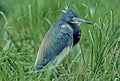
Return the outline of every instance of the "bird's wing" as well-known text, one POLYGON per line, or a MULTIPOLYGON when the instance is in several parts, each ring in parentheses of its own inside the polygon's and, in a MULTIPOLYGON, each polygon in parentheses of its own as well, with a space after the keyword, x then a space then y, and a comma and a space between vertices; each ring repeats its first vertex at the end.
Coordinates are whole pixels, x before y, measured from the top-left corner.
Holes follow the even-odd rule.
MULTIPOLYGON (((45 35, 44 39, 43 39, 39 50, 38 53, 35 64, 36 68, 36 69, 40 69, 45 66, 51 61, 55 59, 64 49, 67 49, 73 45, 73 31, 71 27, 69 26, 71 25, 65 24, 63 25, 59 25, 58 30, 57 29, 53 31, 52 30, 54 29, 50 29, 46 35, 45 35)), ((62 58, 61 56, 60 58, 62 58)))

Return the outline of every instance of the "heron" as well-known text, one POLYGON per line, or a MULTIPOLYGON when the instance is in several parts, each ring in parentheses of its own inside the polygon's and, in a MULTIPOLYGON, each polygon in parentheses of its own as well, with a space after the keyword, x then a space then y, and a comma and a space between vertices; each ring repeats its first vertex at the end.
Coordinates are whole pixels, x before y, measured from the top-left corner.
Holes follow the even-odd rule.
POLYGON ((79 18, 77 13, 73 10, 69 8, 68 7, 67 5, 62 11, 63 12, 62 15, 59 20, 55 22, 45 35, 42 41, 39 49, 38 52, 35 63, 35 69, 38 70, 39 70, 46 66, 50 64, 50 65, 52 64, 54 66, 58 66, 58 65, 69 53, 70 49, 78 43, 80 39, 81 35, 81 31, 79 27, 79 23, 92 24, 93 24, 92 22, 84 20, 84 19, 79 18))

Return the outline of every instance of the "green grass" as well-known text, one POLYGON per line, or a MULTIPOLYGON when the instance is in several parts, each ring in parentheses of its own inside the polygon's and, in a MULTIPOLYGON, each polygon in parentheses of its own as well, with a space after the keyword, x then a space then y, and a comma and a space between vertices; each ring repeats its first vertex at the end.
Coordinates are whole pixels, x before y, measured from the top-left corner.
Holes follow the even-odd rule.
POLYGON ((0 81, 55 81, 120 81, 120 43, 118 40, 120 36, 120 16, 119 18, 120 10, 120 4, 119 6, 120 1, 118 0, 112 0, 114 1, 108 0, 63 0, 65 1, 59 0, 60 1, 54 0, 30 0, 32 1, 26 0, 17 1, 13 0, 9 1, 10 0, 6 0, 4 1, 0 1, 0 56, 0 81), (50 69, 46 69, 43 74, 43 71, 38 72, 38 73, 35 72, 31 69, 33 69, 34 63, 39 46, 45 34, 55 21, 58 20, 61 14, 61 10, 64 8, 65 4, 67 4, 78 13, 80 18, 84 18, 87 20, 94 22, 95 24, 91 26, 82 24, 81 23, 80 27, 82 31, 82 35, 78 45, 76 45, 70 53, 59 65, 56 69, 60 76, 56 78, 56 74, 50 69), (37 74, 40 76, 36 77, 37 74))

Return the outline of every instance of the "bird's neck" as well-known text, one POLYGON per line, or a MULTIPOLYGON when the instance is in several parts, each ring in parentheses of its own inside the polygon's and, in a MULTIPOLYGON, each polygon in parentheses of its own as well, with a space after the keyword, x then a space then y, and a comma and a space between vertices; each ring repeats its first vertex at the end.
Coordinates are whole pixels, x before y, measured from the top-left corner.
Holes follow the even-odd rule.
POLYGON ((77 24, 73 23, 68 23, 69 25, 74 26, 79 26, 77 24))
POLYGON ((79 42, 81 34, 81 30, 79 28, 77 24, 70 23, 71 28, 72 26, 73 32, 73 46, 77 44, 79 42))

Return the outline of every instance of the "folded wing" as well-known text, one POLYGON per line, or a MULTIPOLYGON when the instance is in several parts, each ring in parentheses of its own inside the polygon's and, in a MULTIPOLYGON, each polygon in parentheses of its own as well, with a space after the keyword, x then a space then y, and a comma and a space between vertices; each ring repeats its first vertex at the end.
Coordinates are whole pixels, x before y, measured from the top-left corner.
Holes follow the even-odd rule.
MULTIPOLYGON (((73 29, 69 26, 71 25, 66 24, 62 24, 57 26, 59 27, 55 29, 56 28, 51 28, 47 33, 41 43, 40 49, 39 49, 36 60, 35 65, 37 70, 38 70, 45 66, 56 58, 57 58, 55 63, 55 60, 54 63, 55 65, 59 63, 65 56, 67 54, 63 54, 63 53, 62 51, 67 48, 67 49, 73 45, 73 29)), ((66 53, 68 53, 67 51, 66 53)))

